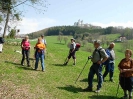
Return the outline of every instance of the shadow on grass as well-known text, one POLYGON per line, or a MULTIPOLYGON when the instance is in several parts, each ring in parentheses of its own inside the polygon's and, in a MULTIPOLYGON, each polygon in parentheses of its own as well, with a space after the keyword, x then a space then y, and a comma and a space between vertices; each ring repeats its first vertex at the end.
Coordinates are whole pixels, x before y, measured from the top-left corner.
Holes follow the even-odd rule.
MULTIPOLYGON (((80 80, 80 82, 88 82, 88 78, 83 78, 85 79, 80 80)), ((97 79, 93 79, 93 82, 97 82, 97 79)))
POLYGON ((4 62, 7 63, 20 66, 22 64, 18 63, 7 61, 4 62))
POLYGON ((27 67, 23 66, 19 63, 18 63, 7 61, 4 62, 7 63, 15 65, 17 68, 27 70, 35 70, 31 67, 27 67))
POLYGON ((98 95, 95 95, 87 97, 90 99, 121 99, 119 98, 114 96, 110 96, 98 95))
POLYGON ((64 67, 64 65, 62 64, 53 64, 51 65, 58 66, 64 67))
POLYGON ((75 88, 77 87, 70 85, 68 85, 64 87, 56 87, 59 89, 64 90, 75 93, 82 92, 82 88, 78 87, 80 88, 75 88))
POLYGON ((65 45, 64 43, 55 43, 53 44, 65 45))

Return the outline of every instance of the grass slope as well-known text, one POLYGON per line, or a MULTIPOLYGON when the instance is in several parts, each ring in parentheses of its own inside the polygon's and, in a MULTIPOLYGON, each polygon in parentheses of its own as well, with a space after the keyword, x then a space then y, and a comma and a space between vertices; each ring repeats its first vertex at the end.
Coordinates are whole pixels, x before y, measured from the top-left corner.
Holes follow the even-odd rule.
MULTIPOLYGON (((117 57, 116 61, 114 79, 117 82, 113 83, 112 83, 108 81, 108 75, 105 80, 107 81, 103 83, 103 86, 101 90, 101 91, 97 97, 97 94, 93 92, 82 92, 82 89, 87 87, 87 77, 89 69, 91 65, 91 62, 89 61, 85 69, 79 79, 77 83, 75 85, 75 80, 76 80, 83 67, 87 60, 87 57, 92 54, 87 52, 81 51, 81 50, 76 53, 77 55, 77 62, 76 66, 72 66, 73 61, 71 60, 68 65, 69 66, 62 66, 63 63, 68 53, 68 50, 67 45, 58 43, 56 39, 58 37, 51 36, 50 37, 46 37, 48 44, 47 48, 47 52, 45 62, 46 68, 46 72, 41 72, 41 67, 39 64, 39 68, 37 72, 33 70, 34 66, 34 62, 32 60, 31 63, 32 67, 28 68, 29 67, 19 65, 21 60, 21 54, 13 52, 15 51, 13 50, 21 50, 19 46, 16 46, 6 45, 5 44, 3 53, 0 53, 0 99, 118 99, 114 96, 116 96, 117 87, 118 83, 118 76, 119 72, 117 68, 117 66, 119 62, 124 56, 124 54, 123 54, 118 51, 120 48, 120 43, 116 44, 115 50, 116 52, 117 57)), ((31 57, 33 57, 33 51, 34 53, 33 46, 35 45, 35 41, 31 42, 32 46, 30 56, 31 57)), ((94 80, 94 90, 96 89, 97 81, 95 75, 94 80)), ((123 94, 121 89, 120 87, 118 97, 121 97, 123 94)))

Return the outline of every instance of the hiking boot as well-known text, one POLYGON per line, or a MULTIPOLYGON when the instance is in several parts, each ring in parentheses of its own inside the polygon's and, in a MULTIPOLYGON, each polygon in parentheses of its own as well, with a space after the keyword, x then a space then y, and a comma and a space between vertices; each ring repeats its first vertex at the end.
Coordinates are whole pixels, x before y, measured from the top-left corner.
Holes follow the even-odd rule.
POLYGON ((73 63, 73 67, 74 66, 77 64, 73 63))
POLYGON ((45 70, 42 70, 42 72, 45 72, 45 70))
POLYGON ((97 93, 101 92, 100 91, 100 89, 98 89, 94 92, 97 93))
POLYGON ((82 90, 85 92, 92 92, 92 88, 88 87, 82 90))
POLYGON ((114 83, 116 82, 112 79, 109 80, 109 81, 114 83))
POLYGON ((68 62, 67 62, 62 65, 67 65, 68 62))
POLYGON ((21 63, 22 66, 25 66, 23 65, 25 64, 21 63))

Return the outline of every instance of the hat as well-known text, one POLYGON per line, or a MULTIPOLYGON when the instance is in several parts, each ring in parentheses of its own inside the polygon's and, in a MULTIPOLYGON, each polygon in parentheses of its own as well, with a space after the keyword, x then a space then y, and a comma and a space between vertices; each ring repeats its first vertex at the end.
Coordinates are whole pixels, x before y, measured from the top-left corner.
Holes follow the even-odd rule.
POLYGON ((41 35, 41 37, 44 37, 44 35, 41 35))
POLYGON ((75 41, 75 39, 73 38, 70 39, 75 41))

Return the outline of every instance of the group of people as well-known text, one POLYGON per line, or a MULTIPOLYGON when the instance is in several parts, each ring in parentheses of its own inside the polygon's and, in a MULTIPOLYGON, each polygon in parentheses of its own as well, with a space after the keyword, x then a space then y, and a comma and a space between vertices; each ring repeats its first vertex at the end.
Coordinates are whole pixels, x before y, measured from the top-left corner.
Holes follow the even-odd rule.
MULTIPOLYGON (((35 62, 35 68, 33 69, 37 70, 38 66, 39 58, 41 61, 42 70, 44 73, 45 69, 44 58, 45 58, 46 46, 47 42, 46 44, 46 40, 45 40, 43 35, 40 36, 42 37, 39 37, 37 42, 34 48, 35 50, 34 57, 36 61, 35 62)), ((27 65, 29 68, 30 64, 29 57, 30 51, 31 45, 30 47, 29 37, 27 36, 22 40, 21 44, 22 52, 22 56, 21 65, 24 66, 25 65, 24 63, 25 57, 27 61, 27 65)))
MULTIPOLYGON (((114 82, 113 76, 114 74, 115 56, 115 53, 113 49, 115 47, 115 43, 112 42, 107 49, 103 49, 101 46, 101 44, 100 40, 95 40, 93 44, 95 49, 92 54, 92 55, 87 58, 92 60, 92 64, 89 71, 88 76, 88 84, 87 88, 83 89, 83 91, 85 91, 89 92, 93 91, 93 80, 95 73, 97 76, 98 83, 96 91, 96 93, 100 92, 103 82, 104 80, 105 82, 105 78, 109 72, 109 81, 114 82), (103 66, 105 66, 105 70, 103 74, 102 73, 103 66)), ((127 49, 125 52, 125 58, 121 60, 118 66, 119 72, 120 70, 119 79, 119 85, 120 83, 122 90, 123 88, 124 96, 121 98, 124 99, 132 99, 133 79, 133 60, 131 58, 132 54, 132 50, 127 49)), ((76 59, 75 52, 76 46, 75 39, 72 38, 71 41, 70 47, 69 54, 65 63, 63 64, 66 65, 67 65, 71 57, 72 57, 74 61, 73 65, 77 64, 76 63, 76 59)))

